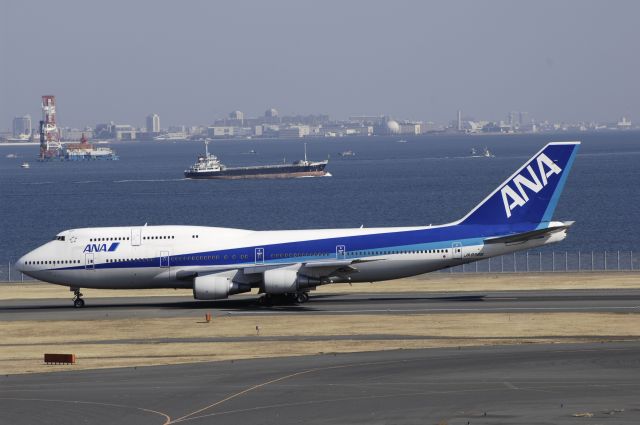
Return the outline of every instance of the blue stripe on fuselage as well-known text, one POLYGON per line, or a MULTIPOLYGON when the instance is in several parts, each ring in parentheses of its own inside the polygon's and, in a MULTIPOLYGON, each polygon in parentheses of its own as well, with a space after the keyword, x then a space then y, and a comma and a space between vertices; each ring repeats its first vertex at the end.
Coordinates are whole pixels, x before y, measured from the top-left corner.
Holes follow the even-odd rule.
MULTIPOLYGON (((170 267, 207 266, 243 264, 254 264, 255 248, 264 248, 264 264, 272 264, 298 262, 336 258, 336 246, 344 245, 348 254, 346 258, 355 258, 351 253, 355 251, 362 252, 361 257, 372 257, 384 255, 380 252, 408 250, 422 250, 451 248, 451 242, 460 242, 464 245, 481 245, 484 238, 534 230, 538 223, 521 223, 517 225, 490 226, 484 225, 455 225, 415 230, 339 237, 243 247, 223 250, 194 252, 172 255, 170 259, 170 267), (298 256, 302 253, 307 253, 313 255, 298 256)), ((156 268, 160 265, 160 257, 95 264, 95 269, 156 268)), ((56 269, 63 270, 85 269, 85 265, 56 269)))

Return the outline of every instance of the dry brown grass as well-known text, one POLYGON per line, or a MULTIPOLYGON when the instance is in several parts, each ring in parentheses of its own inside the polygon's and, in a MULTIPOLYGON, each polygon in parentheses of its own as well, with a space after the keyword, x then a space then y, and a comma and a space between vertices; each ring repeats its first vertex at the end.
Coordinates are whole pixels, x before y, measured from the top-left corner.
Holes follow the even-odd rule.
POLYGON ((640 315, 607 313, 471 313, 465 314, 346 315, 316 316, 228 316, 216 317, 208 324, 197 318, 140 319, 36 322, 31 321, 0 322, 0 333, 3 337, 0 353, 0 373, 17 373, 110 367, 136 366, 263 357, 291 356, 329 352, 351 352, 380 350, 537 342, 575 342, 597 339, 640 338, 640 315), (44 352, 61 352, 77 354, 79 360, 76 366, 48 366, 41 364, 44 352), (260 326, 260 337, 237 341, 210 342, 207 338, 256 337, 256 325, 260 326), (328 341, 298 340, 278 340, 278 337, 307 337, 320 336, 329 337, 328 341), (193 341, 185 342, 161 341, 167 338, 185 338, 193 341), (358 340, 358 335, 367 335, 370 339, 358 340), (346 339, 330 339, 339 335, 346 339), (265 337, 272 337, 267 341, 259 341, 265 337))
POLYGON ((360 293, 369 292, 373 293, 398 292, 472 292, 495 291, 544 290, 608 289, 640 289, 640 272, 575 272, 573 273, 464 273, 433 273, 409 278, 383 282, 352 284, 341 284, 327 285, 317 289, 322 292, 360 293))

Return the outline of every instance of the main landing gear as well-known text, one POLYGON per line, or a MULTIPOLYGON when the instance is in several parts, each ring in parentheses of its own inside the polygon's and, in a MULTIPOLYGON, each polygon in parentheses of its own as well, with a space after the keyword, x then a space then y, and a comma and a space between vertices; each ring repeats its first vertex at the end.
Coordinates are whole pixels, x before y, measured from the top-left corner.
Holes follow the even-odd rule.
POLYGON ((309 294, 306 292, 301 292, 294 295, 294 300, 295 302, 300 304, 305 303, 309 300, 309 294))
POLYGON ((280 304, 301 304, 305 303, 309 300, 309 296, 308 292, 298 292, 300 293, 280 294, 264 294, 258 301, 260 305, 269 306, 280 304))
POLYGON ((85 306, 85 303, 81 296, 84 295, 80 292, 80 288, 72 288, 74 295, 73 301, 75 309, 76 308, 81 308, 85 306))

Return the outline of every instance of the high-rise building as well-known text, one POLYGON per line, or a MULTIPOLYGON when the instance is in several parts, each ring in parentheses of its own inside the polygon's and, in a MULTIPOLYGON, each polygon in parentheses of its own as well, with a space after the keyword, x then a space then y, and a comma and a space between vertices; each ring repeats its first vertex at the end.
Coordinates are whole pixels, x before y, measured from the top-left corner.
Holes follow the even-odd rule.
POLYGON ((240 110, 235 110, 229 114, 229 118, 233 120, 241 121, 244 120, 244 116, 243 112, 239 111, 240 110))
POLYGON ((160 133, 160 119, 158 114, 149 114, 146 119, 146 123, 147 133, 151 133, 158 134, 160 133))
POLYGON ((271 108, 265 111, 265 117, 270 118, 277 118, 279 114, 277 110, 275 108, 271 108))
POLYGON ((513 111, 511 111, 508 116, 508 123, 512 128, 515 127, 516 123, 517 123, 516 118, 517 112, 513 111))
POLYGON ((13 120, 13 138, 27 138, 31 136, 32 132, 32 123, 30 115, 26 115, 19 117, 15 117, 13 120))
POLYGON ((459 109, 457 112, 457 131, 461 132, 462 130, 462 111, 459 109))

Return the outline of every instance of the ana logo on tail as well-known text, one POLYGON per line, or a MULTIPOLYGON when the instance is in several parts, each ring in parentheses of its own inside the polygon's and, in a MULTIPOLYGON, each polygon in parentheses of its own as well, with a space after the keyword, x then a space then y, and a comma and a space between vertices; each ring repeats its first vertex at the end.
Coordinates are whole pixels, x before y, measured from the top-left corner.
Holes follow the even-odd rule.
POLYGON ((548 178, 552 175, 561 173, 563 170, 542 152, 535 160, 538 170, 537 174, 532 166, 533 162, 524 169, 529 172, 529 178, 524 176, 523 174, 519 174, 501 188, 501 193, 507 219, 511 217, 511 213, 514 208, 523 206, 529 201, 529 197, 525 189, 526 188, 536 193, 543 189, 548 183, 548 178))

